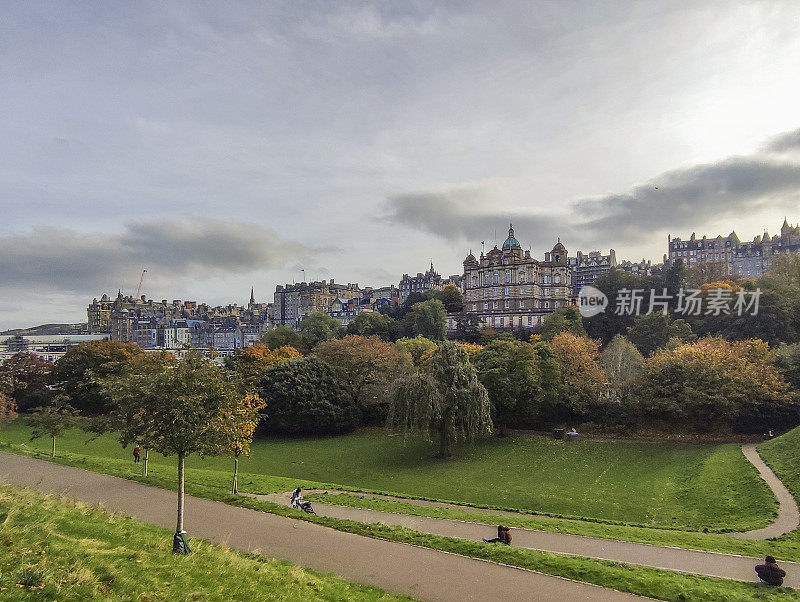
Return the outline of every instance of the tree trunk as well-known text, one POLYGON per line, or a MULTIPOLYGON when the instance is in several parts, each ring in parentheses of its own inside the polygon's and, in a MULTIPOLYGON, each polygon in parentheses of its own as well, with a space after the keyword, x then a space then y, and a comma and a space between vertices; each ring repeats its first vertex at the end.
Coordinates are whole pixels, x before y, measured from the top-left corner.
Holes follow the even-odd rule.
POLYGON ((147 478, 148 474, 148 458, 149 450, 145 448, 144 455, 142 471, 142 476, 147 478))
POLYGON ((184 471, 185 455, 181 453, 182 454, 178 454, 178 508, 176 532, 181 533, 184 529, 184 483, 185 485, 184 471))
POLYGON ((450 438, 447 420, 443 419, 440 428, 440 447, 439 456, 442 458, 447 458, 451 456, 450 447, 450 438))
POLYGON ((52 437, 52 445, 51 458, 54 458, 55 456, 56 444, 56 439, 54 435, 50 437, 52 437))
POLYGON ((238 454, 234 459, 234 470, 233 477, 232 492, 234 495, 238 494, 238 454))

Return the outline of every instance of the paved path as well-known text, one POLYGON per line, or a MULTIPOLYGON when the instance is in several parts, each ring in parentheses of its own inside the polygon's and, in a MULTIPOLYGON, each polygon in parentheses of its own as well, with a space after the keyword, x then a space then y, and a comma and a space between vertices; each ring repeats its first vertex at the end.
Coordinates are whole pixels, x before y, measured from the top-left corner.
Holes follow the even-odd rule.
POLYGON ((766 527, 741 533, 730 534, 736 537, 747 539, 766 539, 775 538, 797 529, 800 524, 800 511, 796 500, 784 485, 762 459, 758 453, 754 444, 747 444, 742 447, 742 451, 747 458, 758 470, 762 478, 774 493, 779 502, 778 517, 772 524, 766 527))
MULTIPOLYGON (((513 546, 556 553, 601 559, 676 571, 743 581, 755 581, 754 566, 764 561, 758 558, 653 545, 527 529, 512 528, 513 546)), ((313 502, 313 506, 317 514, 328 517, 352 520, 364 523, 378 523, 406 527, 420 532, 475 541, 496 536, 496 525, 411 515, 313 502)), ((780 562, 788 574, 784 586, 800 589, 800 563, 780 562)), ((289 504, 290 492, 265 495, 251 495, 258 499, 284 504, 289 504)))
MULTIPOLYGON (((317 571, 334 573, 354 582, 379 586, 391 592, 413 596, 421 599, 448 602, 506 600, 551 600, 627 602, 643 598, 591 585, 458 555, 346 533, 307 522, 242 508, 186 495, 186 526, 190 536, 202 538, 238 549, 285 560, 317 571)), ((175 523, 176 495, 172 492, 132 481, 0 451, 0 481, 36 488, 49 493, 61 494, 151 523, 172 529, 175 523)))

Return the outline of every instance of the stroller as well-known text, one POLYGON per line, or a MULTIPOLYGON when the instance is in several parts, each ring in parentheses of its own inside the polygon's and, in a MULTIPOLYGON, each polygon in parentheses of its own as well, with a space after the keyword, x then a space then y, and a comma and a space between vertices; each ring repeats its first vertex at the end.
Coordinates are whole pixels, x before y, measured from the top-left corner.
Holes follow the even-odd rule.
POLYGON ((290 504, 292 508, 298 508, 302 510, 307 513, 316 514, 312 506, 311 502, 304 500, 300 488, 296 488, 292 493, 290 504))

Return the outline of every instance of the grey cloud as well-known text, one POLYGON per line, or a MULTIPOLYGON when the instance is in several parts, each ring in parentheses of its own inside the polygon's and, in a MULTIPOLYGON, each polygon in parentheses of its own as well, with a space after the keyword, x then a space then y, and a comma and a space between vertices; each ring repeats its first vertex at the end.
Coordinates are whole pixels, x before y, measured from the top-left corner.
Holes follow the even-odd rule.
POLYGON ((56 290, 89 293, 118 287, 121 282, 130 283, 142 269, 148 269, 148 279, 158 282, 169 282, 186 278, 200 278, 229 273, 240 273, 281 268, 292 258, 310 256, 310 249, 302 244, 284 239, 268 229, 252 224, 211 220, 187 220, 181 221, 140 222, 128 225, 122 234, 81 233, 57 228, 40 228, 26 234, 0 236, 0 287, 35 287, 41 290, 56 290))
POLYGON ((387 219, 449 240, 461 240, 487 236, 491 231, 510 219, 524 231, 527 239, 548 240, 558 236, 566 237, 574 244, 593 246, 615 244, 621 239, 629 243, 643 242, 665 231, 681 231, 716 219, 757 212, 766 208, 795 210, 800 199, 800 163, 776 158, 771 152, 785 151, 800 145, 800 129, 774 138, 762 151, 748 156, 735 156, 717 162, 668 171, 627 192, 571 202, 565 214, 546 216, 537 213, 477 212, 469 208, 479 200, 478 206, 492 206, 488 192, 480 199, 476 199, 474 190, 400 195, 389 198, 387 219))

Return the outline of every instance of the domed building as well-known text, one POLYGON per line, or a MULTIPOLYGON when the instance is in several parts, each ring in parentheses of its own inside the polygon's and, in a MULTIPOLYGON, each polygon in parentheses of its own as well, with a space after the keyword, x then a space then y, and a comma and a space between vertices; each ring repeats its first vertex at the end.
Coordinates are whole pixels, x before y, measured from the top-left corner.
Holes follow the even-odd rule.
POLYGON ((530 251, 524 250, 515 235, 513 224, 510 224, 507 238, 500 248, 496 246, 486 253, 482 252, 479 259, 470 252, 463 262, 464 272, 463 286, 465 311, 477 314, 485 327, 501 330, 516 330, 537 327, 546 315, 573 302, 571 286, 571 270, 568 264, 567 251, 560 239, 550 252, 546 253, 543 261, 531 257, 530 251))

